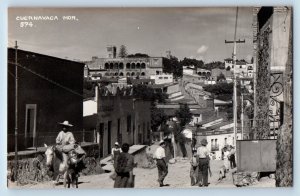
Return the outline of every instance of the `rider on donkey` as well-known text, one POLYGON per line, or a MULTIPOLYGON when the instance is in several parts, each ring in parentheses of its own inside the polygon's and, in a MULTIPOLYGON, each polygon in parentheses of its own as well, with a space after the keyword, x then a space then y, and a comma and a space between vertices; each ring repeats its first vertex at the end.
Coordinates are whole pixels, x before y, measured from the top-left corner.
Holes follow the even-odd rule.
POLYGON ((70 161, 71 164, 75 164, 81 161, 86 153, 81 147, 77 144, 76 143, 73 133, 69 131, 70 127, 72 127, 74 126, 67 121, 65 121, 61 123, 58 124, 62 126, 62 130, 59 133, 56 139, 56 148, 60 151, 65 153, 68 154, 70 161), (80 157, 79 159, 77 156, 77 155, 80 157))

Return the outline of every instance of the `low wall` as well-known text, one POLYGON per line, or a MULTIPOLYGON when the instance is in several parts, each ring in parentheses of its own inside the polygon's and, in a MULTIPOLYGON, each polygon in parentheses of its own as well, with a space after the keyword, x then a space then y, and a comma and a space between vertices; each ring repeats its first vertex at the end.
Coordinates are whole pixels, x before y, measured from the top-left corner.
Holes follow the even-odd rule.
MULTIPOLYGON (((39 148, 34 151, 27 151, 19 152, 18 159, 18 170, 17 168, 18 184, 22 185, 41 182, 48 181, 52 179, 52 172, 47 168, 46 163, 45 152, 46 148, 39 148)), ((86 168, 82 170, 82 175, 100 174, 105 172, 101 167, 99 163, 100 162, 98 156, 99 155, 98 150, 98 144, 94 144, 90 143, 91 144, 82 144, 82 148, 86 151, 87 155, 84 162, 86 168)), ((7 177, 9 181, 15 181, 14 176, 14 154, 8 154, 7 171, 7 177)))

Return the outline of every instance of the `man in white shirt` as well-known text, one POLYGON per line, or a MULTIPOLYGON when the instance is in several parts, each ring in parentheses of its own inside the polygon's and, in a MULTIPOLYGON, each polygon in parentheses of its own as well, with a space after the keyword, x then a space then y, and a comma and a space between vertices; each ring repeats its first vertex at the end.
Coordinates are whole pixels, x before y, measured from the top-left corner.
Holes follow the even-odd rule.
POLYGON ((68 130, 72 127, 74 126, 68 122, 70 121, 65 121, 61 123, 58 123, 62 126, 62 130, 59 133, 56 139, 57 149, 65 153, 67 153, 73 150, 79 155, 84 155, 87 153, 80 147, 82 146, 77 145, 73 133, 68 130))
POLYGON ((209 161, 209 152, 206 146, 207 146, 207 142, 208 143, 206 139, 202 139, 201 141, 201 145, 197 150, 197 154, 199 158, 199 178, 199 186, 208 186, 208 179, 209 161))
POLYGON ((59 123, 62 127, 62 129, 59 133, 56 139, 56 143, 57 145, 61 145, 62 147, 66 145, 73 144, 75 144, 75 139, 73 133, 69 131, 69 128, 74 126, 67 121, 63 121, 65 122, 59 123))
POLYGON ((165 149, 165 143, 164 141, 160 141, 159 145, 160 145, 156 150, 154 154, 154 157, 156 160, 158 171, 158 180, 160 187, 162 187, 164 186, 163 182, 168 173, 168 165, 166 160, 165 149))

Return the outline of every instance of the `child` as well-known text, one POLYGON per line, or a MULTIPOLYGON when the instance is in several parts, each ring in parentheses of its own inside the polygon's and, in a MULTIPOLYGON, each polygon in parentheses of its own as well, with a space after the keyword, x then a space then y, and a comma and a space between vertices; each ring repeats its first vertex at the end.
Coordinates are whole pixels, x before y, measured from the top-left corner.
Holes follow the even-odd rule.
POLYGON ((193 152, 193 155, 190 162, 191 164, 190 174, 191 182, 191 186, 193 186, 197 184, 198 182, 198 173, 199 159, 196 153, 197 152, 193 152))

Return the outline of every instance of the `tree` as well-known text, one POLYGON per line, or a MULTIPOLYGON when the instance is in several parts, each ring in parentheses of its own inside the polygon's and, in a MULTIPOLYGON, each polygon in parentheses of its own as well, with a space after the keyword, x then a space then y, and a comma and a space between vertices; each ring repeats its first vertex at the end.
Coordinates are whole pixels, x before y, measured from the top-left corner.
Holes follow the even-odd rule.
POLYGON ((123 58, 127 57, 127 50, 125 45, 121 45, 119 51, 119 55, 117 55, 121 58, 123 58))
POLYGON ((156 107, 155 103, 152 103, 151 106, 151 128, 153 131, 157 131, 157 130, 159 126, 163 126, 166 122, 168 118, 166 114, 165 114, 163 110, 156 107))
POLYGON ((175 140, 179 143, 179 145, 184 158, 185 157, 187 156, 187 152, 185 147, 186 139, 182 132, 184 128, 192 119, 192 114, 187 104, 181 104, 179 110, 176 111, 175 114, 176 117, 179 121, 178 125, 180 126, 176 129, 174 129, 175 133, 174 131, 175 140))
POLYGON ((209 85, 203 86, 203 89, 208 92, 212 93, 215 97, 215 98, 220 99, 225 101, 232 100, 233 90, 233 84, 231 83, 217 83, 219 84, 209 85))
POLYGON ((183 73, 183 69, 181 64, 179 62, 177 57, 173 56, 171 56, 169 60, 168 58, 163 58, 163 72, 168 73, 172 73, 176 79, 177 78, 182 77, 183 73))
POLYGON ((185 58, 181 61, 180 62, 181 66, 191 66, 191 65, 196 67, 197 68, 203 68, 204 64, 205 63, 201 60, 186 58, 185 58))
POLYGON ((218 77, 217 75, 217 81, 226 81, 226 79, 225 75, 221 72, 219 75, 218 77))
POLYGON ((134 53, 136 54, 131 54, 127 55, 127 58, 147 58, 150 56, 148 54, 138 53, 134 53))
POLYGON ((179 126, 180 124, 181 128, 184 128, 187 124, 191 122, 192 118, 192 113, 191 113, 189 108, 187 104, 181 104, 179 110, 178 109, 175 113, 175 115, 179 121, 179 126))
POLYGON ((159 102, 164 103, 167 98, 167 97, 166 93, 162 92, 157 92, 152 88, 149 86, 143 84, 133 85, 133 95, 137 98, 139 98, 145 100, 150 100, 152 102, 159 102))

